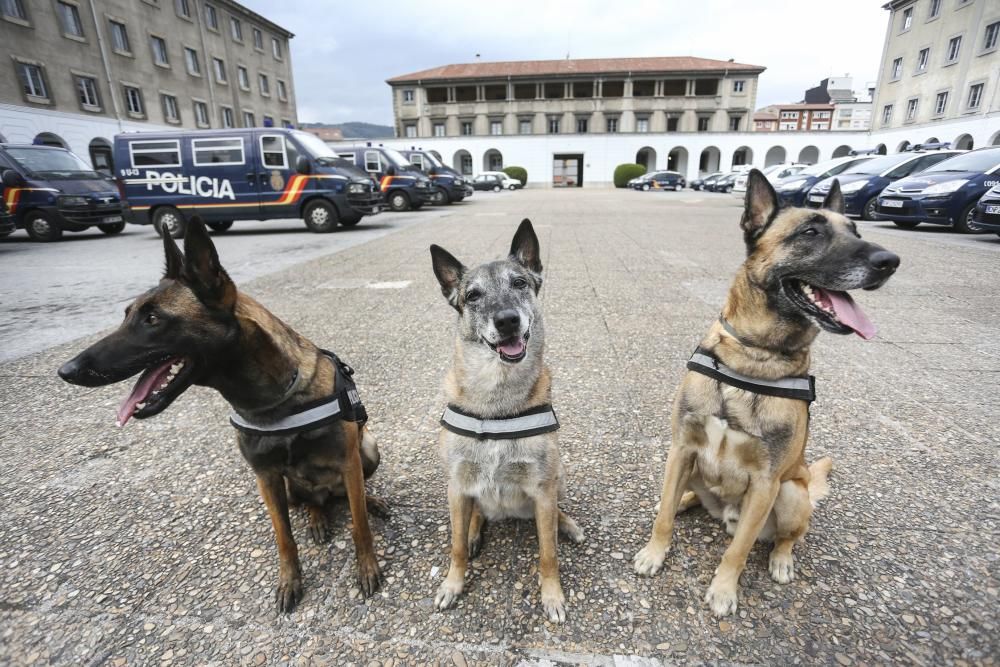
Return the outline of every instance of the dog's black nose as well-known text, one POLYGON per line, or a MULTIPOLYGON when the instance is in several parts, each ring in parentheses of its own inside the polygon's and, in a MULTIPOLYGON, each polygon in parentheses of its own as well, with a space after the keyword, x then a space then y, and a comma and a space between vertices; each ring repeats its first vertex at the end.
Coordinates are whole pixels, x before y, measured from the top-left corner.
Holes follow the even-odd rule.
POLYGON ((511 336, 520 333, 520 318, 519 313, 515 310, 504 310, 495 314, 493 320, 495 326, 498 332, 503 336, 511 336))
POLYGON ((81 370, 82 365, 77 358, 73 358, 62 365, 58 370, 58 375, 65 381, 72 383, 77 383, 81 370))
POLYGON ((898 267, 900 263, 900 257, 894 253, 886 250, 878 250, 871 255, 869 260, 873 267, 880 271, 895 271, 898 267))

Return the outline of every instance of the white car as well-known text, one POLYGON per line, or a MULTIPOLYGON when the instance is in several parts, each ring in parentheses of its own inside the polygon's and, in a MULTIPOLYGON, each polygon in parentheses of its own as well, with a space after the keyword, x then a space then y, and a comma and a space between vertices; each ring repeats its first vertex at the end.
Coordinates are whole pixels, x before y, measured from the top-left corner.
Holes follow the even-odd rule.
POLYGON ((523 187, 523 183, 519 180, 511 177, 504 172, 498 171, 484 171, 479 175, 490 175, 498 177, 502 180, 502 187, 509 190, 515 190, 523 187))
MULTIPOLYGON (((785 177, 793 175, 809 166, 805 164, 787 163, 783 163, 766 167, 760 170, 766 177, 773 184, 785 177)), ((749 170, 747 172, 737 177, 731 192, 734 196, 743 197, 745 193, 749 170)))

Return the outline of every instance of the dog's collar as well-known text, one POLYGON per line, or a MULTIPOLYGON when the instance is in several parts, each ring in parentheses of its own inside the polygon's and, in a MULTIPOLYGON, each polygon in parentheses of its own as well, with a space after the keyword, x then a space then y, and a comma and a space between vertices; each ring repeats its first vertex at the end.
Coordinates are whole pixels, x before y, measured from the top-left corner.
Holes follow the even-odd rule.
MULTIPOLYGON (((340 420, 356 422, 363 424, 367 421, 367 414, 353 380, 354 370, 333 353, 326 350, 319 350, 334 363, 336 392, 330 396, 298 406, 294 412, 280 419, 267 422, 258 422, 247 419, 234 411, 230 416, 230 423, 239 430, 250 435, 271 436, 289 435, 318 428, 340 420)), ((294 388, 302 374, 297 371, 290 388, 294 388)))
POLYGON ((551 404, 545 404, 508 417, 494 418, 484 418, 464 411, 453 405, 449 404, 445 409, 440 420, 441 426, 452 433, 473 438, 495 440, 524 438, 558 430, 560 425, 551 404))
POLYGON ((811 375, 805 376, 791 376, 774 380, 752 378, 737 372, 725 365, 710 351, 699 346, 687 363, 687 369, 715 379, 722 383, 753 393, 771 396, 801 400, 811 403, 815 400, 815 377, 811 375))

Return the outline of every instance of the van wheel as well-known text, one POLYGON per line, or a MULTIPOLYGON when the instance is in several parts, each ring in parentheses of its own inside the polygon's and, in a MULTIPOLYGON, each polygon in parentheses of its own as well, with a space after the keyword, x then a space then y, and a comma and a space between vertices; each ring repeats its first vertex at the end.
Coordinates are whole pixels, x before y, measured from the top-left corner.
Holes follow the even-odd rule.
POLYGON ((867 201, 862 211, 862 219, 869 221, 874 221, 877 205, 878 196, 876 195, 867 201))
POLYGON ((907 230, 916 228, 920 223, 916 221, 895 221, 894 219, 893 223, 898 227, 902 229, 907 229, 907 230))
POLYGON ((207 222, 206 225, 213 231, 217 233, 222 233, 226 231, 232 227, 233 221, 229 220, 227 221, 223 221, 207 222))
POLYGON ((338 223, 338 217, 336 209, 328 202, 324 200, 316 200, 307 205, 303 215, 305 224, 309 230, 315 233, 328 233, 334 230, 338 223))
POLYGON ((340 225, 344 227, 353 227, 360 223, 363 216, 355 214, 349 217, 342 217, 340 220, 340 225))
POLYGON ((452 203, 452 200, 445 188, 437 188, 433 196, 433 203, 437 205, 448 205, 452 203))
POLYGON ((410 209, 410 200, 408 196, 405 192, 397 191, 389 195, 389 204, 391 209, 396 212, 403 212, 410 209))
POLYGON ((173 239, 179 239, 183 238, 186 231, 187 222, 179 210, 171 206, 164 206, 156 210, 153 216, 153 226, 157 233, 162 237, 166 231, 173 239))
POLYGON ((125 228, 125 223, 120 221, 119 223, 115 223, 99 225, 99 229, 106 235, 116 235, 122 232, 125 228))
POLYGON ((37 242, 50 242, 60 240, 63 230, 54 223, 51 216, 43 211, 39 210, 34 210, 27 215, 24 222, 25 229, 31 239, 37 242))
POLYGON ((975 201, 964 209, 958 219, 955 220, 954 226, 955 230, 965 234, 971 234, 978 233, 978 231, 972 227, 973 219, 976 208, 976 203, 975 201))

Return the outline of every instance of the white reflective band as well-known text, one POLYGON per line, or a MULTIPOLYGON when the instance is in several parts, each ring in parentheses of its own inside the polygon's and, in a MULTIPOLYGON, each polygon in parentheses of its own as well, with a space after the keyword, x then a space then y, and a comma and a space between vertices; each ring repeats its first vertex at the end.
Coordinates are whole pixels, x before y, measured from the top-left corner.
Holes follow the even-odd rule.
POLYGON ((294 414, 277 421, 264 424, 252 424, 233 411, 230 417, 231 423, 236 427, 251 431, 264 432, 281 432, 295 430, 300 430, 312 424, 339 415, 341 411, 339 399, 334 400, 299 413, 294 414))
POLYGON ((689 360, 698 365, 715 371, 730 378, 747 384, 806 392, 812 392, 812 387, 809 378, 783 378, 776 380, 769 380, 754 378, 740 374, 709 356, 701 353, 695 352, 689 360))
POLYGON ((541 430, 555 430, 559 425, 555 414, 550 407, 547 411, 533 414, 504 419, 481 419, 461 414, 457 412, 450 407, 446 407, 441 418, 442 423, 460 431, 471 433, 481 436, 496 435, 513 436, 520 433, 532 433, 541 430))

